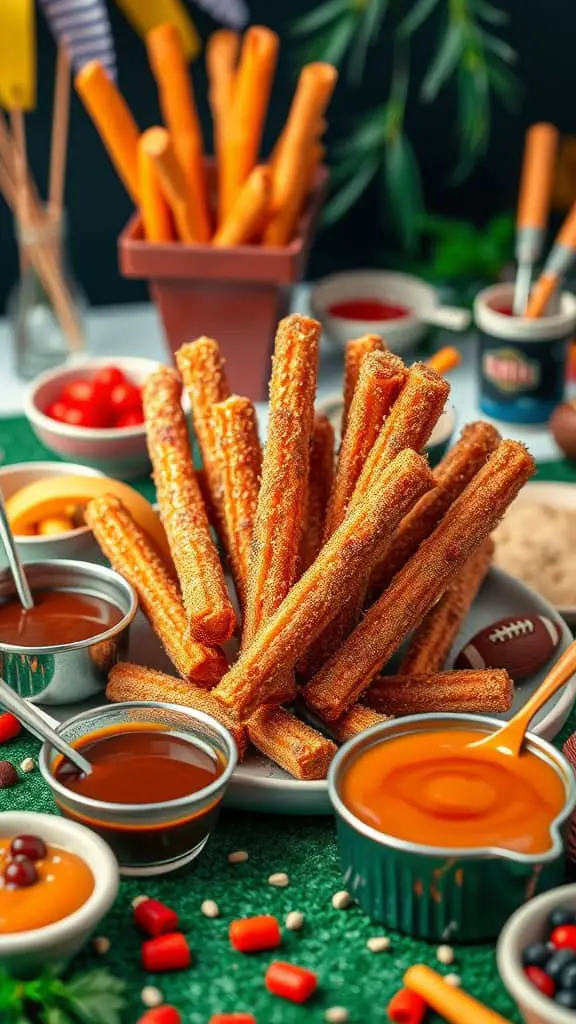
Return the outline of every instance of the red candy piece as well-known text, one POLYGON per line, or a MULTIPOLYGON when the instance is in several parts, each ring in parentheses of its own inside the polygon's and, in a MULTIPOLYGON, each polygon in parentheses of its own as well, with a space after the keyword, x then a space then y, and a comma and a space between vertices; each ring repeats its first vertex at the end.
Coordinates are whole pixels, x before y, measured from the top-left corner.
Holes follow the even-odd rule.
POLYGON ((279 924, 276 918, 271 915, 261 915, 248 918, 235 920, 231 924, 229 930, 229 936, 232 946, 240 952, 249 953, 275 948, 281 944, 281 934, 279 924))
POLYGON ((191 951, 184 935, 178 931, 156 937, 144 942, 141 951, 143 966, 147 971, 154 972, 181 970, 189 967, 192 961, 191 951))
POLYGON ((33 862, 41 860, 45 858, 47 854, 47 849, 45 844, 41 838, 30 835, 19 835, 13 839, 10 845, 10 852, 13 857, 23 856, 33 862))
POLYGON ((138 1020, 137 1024, 182 1024, 182 1018, 179 1012, 173 1006, 167 1005, 162 1006, 149 1010, 138 1020))
POLYGON ((7 712, 0 714, 0 743, 6 742, 18 736, 22 729, 21 723, 19 721, 12 713, 7 712))
POLYGON ((64 423, 65 416, 68 410, 68 405, 64 402, 59 400, 46 407, 45 414, 51 418, 64 423))
POLYGON ((550 940, 556 948, 560 949, 565 948, 576 951, 576 925, 563 925, 555 928, 550 937, 550 940))
POLYGON ((128 382, 124 382, 113 387, 110 393, 110 404, 115 418, 133 411, 140 411, 142 407, 142 400, 140 388, 128 382))
POLYGON ((59 397, 61 401, 71 405, 80 405, 89 404, 93 402, 95 398, 95 390, 94 383, 89 380, 78 379, 64 386, 59 397))
POLYGON ((33 863, 27 857, 19 856, 8 863, 4 871, 4 879, 7 885, 16 888, 24 888, 33 885, 37 880, 37 873, 33 863))
POLYGON ((286 962, 276 961, 269 966, 265 976, 265 984, 268 991, 290 1001, 301 1004, 307 1001, 317 988, 317 975, 309 970, 286 962))
POLYGON ((144 418, 143 411, 139 410, 136 411, 128 412, 117 418, 114 424, 115 428, 127 428, 142 425, 144 422, 144 418))
POLYGON ((421 1024, 425 1017, 428 1009, 427 1005, 423 998, 418 994, 406 988, 401 988, 393 997, 389 1003, 387 1009, 388 1019, 399 1024, 421 1024))
POLYGON ((530 966, 525 969, 525 973, 535 987, 545 995, 549 997, 553 997, 556 988, 554 980, 540 968, 536 966, 530 966))
POLYGON ((250 1013, 237 1012, 212 1015, 208 1024, 256 1024, 256 1018, 250 1013))
POLYGON ((116 366, 111 365, 102 367, 98 372, 93 379, 95 386, 99 387, 103 390, 109 392, 117 385, 126 383, 126 378, 123 372, 116 366))
POLYGON ((134 921, 139 928, 151 937, 156 937, 168 933, 177 931, 179 927, 179 918, 176 912, 158 900, 152 899, 147 899, 134 907, 134 921))

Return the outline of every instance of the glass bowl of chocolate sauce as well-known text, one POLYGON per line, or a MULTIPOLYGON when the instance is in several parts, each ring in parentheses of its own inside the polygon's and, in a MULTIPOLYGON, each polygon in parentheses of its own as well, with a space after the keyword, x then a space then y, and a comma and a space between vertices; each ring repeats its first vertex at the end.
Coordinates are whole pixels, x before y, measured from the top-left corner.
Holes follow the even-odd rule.
POLYGON ((71 718, 58 728, 58 732, 93 764, 92 774, 84 776, 48 744, 43 745, 40 756, 40 769, 62 814, 91 828, 109 844, 118 859, 122 874, 135 876, 163 874, 184 866, 199 855, 207 842, 218 816, 220 805, 237 761, 236 743, 227 729, 207 714, 177 705, 157 702, 126 702, 96 708, 71 718))

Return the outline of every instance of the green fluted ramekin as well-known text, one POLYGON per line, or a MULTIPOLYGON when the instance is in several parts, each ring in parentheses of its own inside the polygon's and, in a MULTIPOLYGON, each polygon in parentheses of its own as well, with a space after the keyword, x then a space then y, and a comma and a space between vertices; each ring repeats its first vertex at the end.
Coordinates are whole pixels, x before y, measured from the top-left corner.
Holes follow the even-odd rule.
POLYGON ((563 781, 566 802, 550 826, 550 849, 543 854, 531 855, 494 847, 472 848, 440 848, 408 842, 378 831, 361 821, 345 806, 340 793, 342 780, 350 763, 362 752, 375 745, 409 733, 446 729, 470 729, 490 733, 503 726, 500 720, 472 715, 444 714, 427 714, 406 717, 376 725, 346 743, 333 760, 328 779, 330 797, 336 816, 340 856, 347 889, 371 919, 392 929, 429 941, 477 942, 495 938, 509 916, 527 899, 562 882, 565 871, 565 830, 571 813, 576 805, 576 785, 571 767, 563 755, 550 744, 529 732, 525 740, 527 749, 547 762, 563 781))

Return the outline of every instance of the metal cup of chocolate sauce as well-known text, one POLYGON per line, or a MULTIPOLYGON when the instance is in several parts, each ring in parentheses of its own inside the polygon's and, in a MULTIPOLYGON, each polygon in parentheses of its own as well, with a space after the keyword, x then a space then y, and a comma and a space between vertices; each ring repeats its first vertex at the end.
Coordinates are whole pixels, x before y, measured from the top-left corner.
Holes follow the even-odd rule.
POLYGON ((24 611, 19 604, 11 574, 7 569, 0 572, 0 676, 21 696, 39 704, 58 705, 84 701, 103 691, 111 667, 127 654, 130 627, 138 607, 137 596, 131 585, 112 569, 94 564, 68 560, 54 560, 31 563, 26 566, 26 573, 36 604, 30 613, 24 611))

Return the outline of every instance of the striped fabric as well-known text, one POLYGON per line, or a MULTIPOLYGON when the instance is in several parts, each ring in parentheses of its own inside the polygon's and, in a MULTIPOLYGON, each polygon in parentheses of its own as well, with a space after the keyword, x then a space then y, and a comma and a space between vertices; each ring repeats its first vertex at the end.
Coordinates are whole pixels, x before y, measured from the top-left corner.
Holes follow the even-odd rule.
POLYGON ((249 12, 244 0, 195 0, 196 5, 209 13, 216 20, 234 29, 242 29, 247 23, 249 19, 249 12))
POLYGON ((78 72, 87 61, 98 60, 106 67, 111 77, 115 80, 116 72, 116 64, 114 47, 109 19, 104 0, 40 0, 40 4, 52 32, 58 44, 66 46, 74 71, 78 72))

